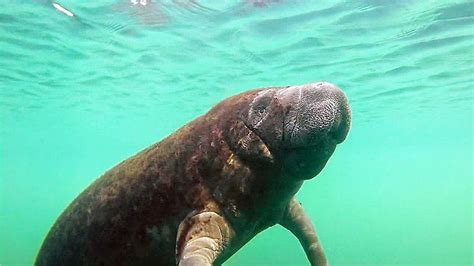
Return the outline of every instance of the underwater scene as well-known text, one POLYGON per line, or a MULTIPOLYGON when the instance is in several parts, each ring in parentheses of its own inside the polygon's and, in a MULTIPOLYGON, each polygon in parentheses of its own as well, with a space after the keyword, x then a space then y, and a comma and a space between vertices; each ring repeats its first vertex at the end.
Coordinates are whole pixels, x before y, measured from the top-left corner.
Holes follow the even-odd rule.
POLYGON ((0 1, 0 265, 82 265, 206 265, 364 265, 473 265, 473 170, 474 1, 359 0, 355 1, 263 0, 210 1, 206 0, 0 1))

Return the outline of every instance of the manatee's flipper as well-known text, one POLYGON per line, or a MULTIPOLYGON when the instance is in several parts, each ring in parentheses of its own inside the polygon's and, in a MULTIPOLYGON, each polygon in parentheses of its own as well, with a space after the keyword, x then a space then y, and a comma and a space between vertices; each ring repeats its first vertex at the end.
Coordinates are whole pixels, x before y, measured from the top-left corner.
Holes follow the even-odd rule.
POLYGON ((176 251, 177 263, 180 266, 203 265, 203 266, 215 264, 214 263, 225 250, 234 234, 233 230, 222 216, 214 212, 209 211, 197 214, 186 219, 180 224, 178 231, 176 251))
POLYGON ((321 245, 316 234, 316 232, 309 218, 301 206, 294 197, 290 201, 288 205, 287 209, 280 224, 287 229, 293 233, 299 240, 301 244, 304 249, 309 261, 310 261, 311 265, 326 265, 328 264, 321 245))

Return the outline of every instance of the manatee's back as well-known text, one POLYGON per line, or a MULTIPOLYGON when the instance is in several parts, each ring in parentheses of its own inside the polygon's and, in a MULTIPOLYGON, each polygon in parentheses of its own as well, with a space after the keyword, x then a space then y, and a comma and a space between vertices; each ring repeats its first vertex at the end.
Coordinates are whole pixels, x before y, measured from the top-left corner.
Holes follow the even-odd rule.
POLYGON ((107 172, 78 196, 62 214, 50 230, 37 256, 36 265, 148 265, 152 264, 165 265, 175 265, 175 245, 178 225, 190 210, 185 201, 186 182, 180 179, 183 175, 182 162, 187 152, 179 147, 189 147, 195 140, 187 136, 190 128, 184 127, 173 135, 128 159, 107 172), (183 139, 190 143, 181 143, 183 139))

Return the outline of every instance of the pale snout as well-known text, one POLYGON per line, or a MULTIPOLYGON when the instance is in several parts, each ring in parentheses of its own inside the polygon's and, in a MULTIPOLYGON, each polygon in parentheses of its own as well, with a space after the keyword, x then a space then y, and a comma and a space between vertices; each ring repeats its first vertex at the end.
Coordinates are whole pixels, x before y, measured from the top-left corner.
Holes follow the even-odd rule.
POLYGON ((335 144, 343 142, 349 132, 351 116, 347 100, 343 92, 333 84, 325 82, 320 82, 296 86, 292 86, 279 90, 276 96, 281 104, 288 108, 284 123, 284 143, 286 147, 291 148, 307 147, 321 144, 321 142, 335 142, 335 144))

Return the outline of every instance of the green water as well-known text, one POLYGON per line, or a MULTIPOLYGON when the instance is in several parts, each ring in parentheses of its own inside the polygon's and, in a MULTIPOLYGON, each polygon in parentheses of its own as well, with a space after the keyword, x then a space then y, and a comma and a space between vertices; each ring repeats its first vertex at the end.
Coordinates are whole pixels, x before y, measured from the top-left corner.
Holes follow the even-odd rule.
MULTIPOLYGON (((318 177, 305 183, 297 196, 313 221, 332 265, 424 264, 469 265, 473 264, 473 155, 474 3, 470 1, 305 1, 221 1, 156 1, 143 7, 126 1, 60 1, 61 5, 72 11, 76 16, 70 17, 54 9, 49 1, 0 1, 0 119, 0 265, 31 264, 48 229, 66 206, 99 175, 122 160, 164 137, 226 97, 251 88, 279 85, 292 85, 324 80, 337 84, 348 95, 353 115, 352 129, 346 141, 340 145, 324 170, 318 177)), ((231 258, 225 265, 308 265, 304 252, 295 238, 278 225, 259 235, 231 258)))

